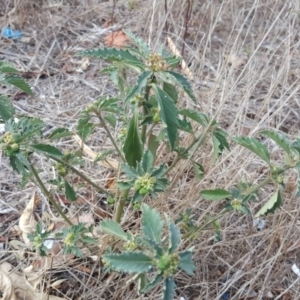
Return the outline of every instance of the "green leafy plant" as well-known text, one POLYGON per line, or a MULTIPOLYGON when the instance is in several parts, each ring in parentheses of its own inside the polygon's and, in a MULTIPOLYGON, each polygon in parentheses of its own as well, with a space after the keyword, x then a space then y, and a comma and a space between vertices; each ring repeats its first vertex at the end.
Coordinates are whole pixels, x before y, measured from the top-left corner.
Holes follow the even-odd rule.
POLYGON ((136 273, 135 277, 139 282, 139 292, 146 293, 163 281, 163 299, 173 299, 176 285, 174 279, 175 274, 181 269, 191 276, 195 270, 195 266, 192 260, 192 249, 181 251, 177 250, 180 246, 180 233, 178 227, 167 216, 168 235, 163 235, 163 230, 164 222, 156 211, 145 204, 142 204, 142 210, 141 233, 135 235, 129 232, 124 232, 121 226, 116 222, 111 220, 103 221, 100 226, 103 231, 119 239, 123 240, 125 252, 119 253, 110 253, 103 256, 104 263, 111 269, 128 273, 136 273))
MULTIPOLYGON (((74 225, 54 199, 51 190, 47 185, 56 185, 66 198, 76 205, 77 195, 74 177, 78 177, 106 196, 109 203, 115 206, 113 220, 105 220, 99 225, 104 232, 124 241, 122 249, 115 246, 103 256, 107 268, 118 272, 135 273, 135 278, 140 284, 140 292, 145 293, 162 281, 164 286, 163 299, 173 299, 176 273, 181 269, 191 276, 194 271, 191 248, 185 243, 180 243, 179 226, 184 233, 183 241, 196 239, 204 228, 211 226, 214 230, 215 243, 221 240, 220 218, 230 212, 249 214, 251 210, 251 202, 259 199, 259 192, 262 187, 273 184, 274 189, 273 194, 255 215, 259 216, 274 212, 282 204, 282 191, 284 187, 284 177, 290 169, 295 169, 300 179, 300 138, 291 140, 281 133, 268 130, 260 131, 261 135, 275 142, 282 150, 285 156, 281 164, 272 163, 271 154, 265 144, 254 138, 244 137, 234 137, 230 141, 250 150, 263 160, 269 169, 269 174, 258 184, 239 182, 230 189, 201 190, 200 196, 208 201, 224 201, 224 206, 220 213, 209 217, 199 225, 194 214, 188 209, 177 219, 177 225, 166 216, 167 232, 163 230, 164 222, 156 211, 143 203, 151 203, 157 199, 166 201, 179 179, 183 174, 185 168, 178 168, 176 172, 172 172, 182 160, 188 168, 193 168, 196 180, 202 180, 206 171, 196 155, 203 146, 209 143, 213 149, 211 162, 215 163, 225 150, 230 150, 227 133, 219 125, 216 119, 196 110, 186 107, 183 103, 183 95, 192 103, 197 101, 188 78, 176 71, 181 59, 169 54, 163 47, 155 52, 141 39, 128 31, 124 32, 132 41, 134 46, 124 49, 104 48, 82 52, 78 55, 105 60, 109 65, 102 70, 100 74, 107 74, 119 90, 115 96, 101 97, 90 104, 82 111, 75 130, 83 141, 88 141, 91 135, 101 130, 106 132, 109 143, 109 150, 103 151, 96 156, 95 162, 105 160, 109 163, 109 156, 118 157, 117 184, 113 191, 93 181, 78 168, 83 165, 80 151, 64 151, 53 145, 58 139, 68 138, 75 133, 66 128, 57 128, 47 136, 43 134, 46 124, 37 118, 23 117, 14 120, 16 113, 13 105, 7 97, 0 95, 0 117, 5 123, 5 132, 0 139, 0 148, 9 161, 13 169, 23 176, 23 184, 29 180, 36 183, 49 201, 66 222, 67 227, 58 235, 64 242, 64 253, 71 253, 80 256, 82 246, 94 241, 87 233, 91 232, 91 228, 87 228, 82 224, 74 225), (142 209, 141 233, 135 235, 121 228, 125 209, 142 209), (43 182, 33 159, 34 153, 45 156, 53 165, 57 175, 55 180, 43 182), (171 162, 167 164, 162 162, 161 153, 172 156, 171 162), (182 143, 180 138, 181 134, 190 135, 191 139, 188 144, 182 143)), ((32 95, 30 88, 11 65, 0 62, 0 83, 13 85, 32 95)), ((39 224, 34 235, 29 236, 33 245, 42 254, 47 253, 43 242, 48 236, 48 232, 44 232, 39 224)), ((298 179, 297 198, 300 194, 300 180, 298 179)))

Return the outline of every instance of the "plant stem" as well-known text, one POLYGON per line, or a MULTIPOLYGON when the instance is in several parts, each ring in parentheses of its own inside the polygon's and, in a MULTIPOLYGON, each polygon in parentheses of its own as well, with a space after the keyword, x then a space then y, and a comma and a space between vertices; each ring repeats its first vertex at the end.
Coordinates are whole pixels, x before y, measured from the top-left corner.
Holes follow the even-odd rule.
POLYGON ((273 180, 271 176, 269 176, 267 177, 258 184, 255 186, 249 189, 248 193, 247 194, 249 195, 254 193, 258 191, 260 188, 268 183, 272 182, 273 180))
MULTIPOLYGON (((147 124, 145 124, 143 125, 142 126, 141 139, 143 143, 144 144, 146 140, 146 134, 147 128, 147 124)), ((148 104, 150 94, 151 86, 150 84, 147 84, 145 90, 145 99, 148 104)), ((147 114, 147 109, 145 105, 143 105, 143 110, 144 118, 147 114)), ((150 82, 152 82, 154 78, 153 79, 153 75, 150 80, 150 82)))
POLYGON ((130 189, 128 189, 124 191, 121 197, 121 198, 118 203, 117 206, 116 212, 114 216, 114 220, 119 223, 120 223, 124 208, 125 204, 126 204, 126 200, 128 196, 130 189))
POLYGON ((111 196, 111 194, 107 191, 101 187, 96 184, 92 181, 85 175, 78 170, 74 167, 68 163, 63 160, 60 159, 54 156, 48 156, 52 159, 68 167, 69 168, 80 177, 91 185, 96 189, 101 192, 109 196, 111 196))
POLYGON ((57 204, 52 195, 47 189, 41 179, 33 165, 30 162, 30 167, 33 174, 37 182, 43 193, 47 198, 50 202, 55 208, 64 220, 71 226, 74 224, 71 221, 65 214, 61 209, 59 205, 57 204))
POLYGON ((100 113, 96 112, 97 117, 100 119, 101 123, 101 126, 102 124, 111 141, 119 155, 123 162, 125 162, 125 159, 121 151, 117 145, 112 135, 111 134, 109 129, 106 124, 104 119, 103 118, 100 113))
POLYGON ((222 216, 228 211, 224 209, 220 214, 215 217, 204 224, 205 225, 200 226, 197 228, 195 230, 191 235, 187 234, 182 238, 187 238, 188 240, 193 239, 194 239, 196 234, 200 233, 203 229, 216 221, 222 217, 222 216))

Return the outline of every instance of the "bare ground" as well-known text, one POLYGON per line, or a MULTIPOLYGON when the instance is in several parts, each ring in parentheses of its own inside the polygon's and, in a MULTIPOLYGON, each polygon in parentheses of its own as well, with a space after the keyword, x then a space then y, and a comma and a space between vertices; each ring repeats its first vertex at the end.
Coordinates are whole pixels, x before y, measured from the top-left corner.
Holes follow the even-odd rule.
MULTIPOLYGON (((170 37, 180 51, 185 43, 184 56, 194 77, 193 84, 198 102, 196 107, 201 111, 215 116, 231 135, 245 135, 254 136, 261 128, 272 128, 284 131, 288 136, 299 135, 299 77, 300 71, 299 22, 300 4, 296 1, 232 1, 193 1, 191 16, 185 34, 187 5, 189 1, 165 1, 149 1, 144 0, 128 1, 12 1, 0 0, 0 27, 10 25, 24 33, 25 40, 0 40, 0 60, 10 61, 26 76, 35 93, 35 98, 24 97, 9 89, 4 91, 13 100, 19 114, 38 116, 49 125, 49 132, 53 127, 64 126, 73 129, 80 112, 83 108, 101 95, 111 95, 115 93, 115 89, 107 77, 97 75, 105 63, 94 59, 86 72, 77 72, 79 58, 74 56, 79 51, 102 47, 108 30, 128 29, 138 34, 148 41, 154 49, 165 43, 166 37, 170 37), (103 25, 113 17, 115 21, 114 26, 108 29, 103 25)), ((230 213, 222 219, 222 241, 213 243, 213 229, 205 229, 195 242, 194 259, 198 268, 194 277, 178 274, 177 281, 176 299, 282 299, 300 299, 299 277, 290 270, 293 264, 300 266, 299 217, 299 201, 294 197, 295 174, 291 173, 286 182, 286 189, 282 208, 264 219, 267 224, 259 232, 253 225, 253 217, 230 213)), ((162 212, 168 212, 175 219, 188 207, 192 208, 198 225, 204 221, 206 216, 217 214, 221 209, 219 204, 205 202, 198 194, 201 189, 221 187, 226 188, 234 186, 238 180, 258 182, 266 176, 266 169, 263 163, 246 150, 236 146, 229 152, 225 153, 216 165, 212 165, 211 147, 207 146, 198 156, 206 171, 205 178, 199 183, 189 177, 189 171, 181 178, 176 189, 168 199, 160 199, 153 205, 162 212)), ((129 277, 103 274, 101 265, 87 256, 84 260, 59 261, 59 267, 52 267, 44 271, 42 279, 37 288, 67 299, 158 299, 162 290, 158 288, 145 296, 138 296, 136 286, 128 283, 129 277), (63 278, 68 279, 57 287, 51 287, 51 283, 63 278)), ((25 269, 38 259, 36 254, 15 249, 8 241, 15 239, 10 230, 17 224, 19 215, 35 189, 34 185, 28 185, 21 192, 18 186, 19 178, 9 167, 4 157, 0 157, 0 237, 3 249, 0 253, 0 261, 8 261, 18 270, 25 269)), ((88 199, 88 204, 78 206, 79 213, 93 212, 95 218, 101 219, 95 212, 104 196, 82 187, 82 198, 88 199)), ((95 166, 87 157, 86 168, 95 181, 104 184, 110 171, 100 166, 95 166)), ((106 148, 104 132, 98 132, 88 141, 90 147, 96 152, 106 148)), ((272 193, 271 187, 266 187, 260 194, 260 201, 252 204, 253 215, 272 193)), ((51 177, 51 163, 36 157, 45 178, 51 177)), ((124 225, 130 227, 133 219, 139 220, 135 214, 128 209, 124 225)), ((77 147, 73 140, 67 140, 56 146, 67 149, 77 147)), ((279 160, 281 156, 280 150, 270 145, 274 150, 274 161, 279 160)), ((190 107, 194 105, 182 97, 182 105, 190 107)), ((49 209, 44 202, 41 211, 49 209)), ((190 168, 183 163, 179 167, 190 168)), ((189 137, 183 136, 183 141, 189 137)))

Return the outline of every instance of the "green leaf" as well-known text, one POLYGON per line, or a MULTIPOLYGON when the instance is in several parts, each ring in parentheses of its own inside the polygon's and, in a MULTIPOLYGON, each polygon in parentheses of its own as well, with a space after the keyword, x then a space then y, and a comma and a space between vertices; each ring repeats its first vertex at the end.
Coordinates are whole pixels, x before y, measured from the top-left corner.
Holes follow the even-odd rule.
POLYGON ((126 164, 122 163, 121 165, 121 169, 125 172, 126 176, 131 179, 135 179, 138 178, 139 175, 136 170, 126 164))
POLYGON ((157 274, 155 278, 144 287, 141 291, 141 293, 146 293, 148 292, 153 288, 159 283, 162 281, 163 277, 164 276, 160 273, 158 274, 157 274))
POLYGON ((186 119, 180 120, 182 119, 178 119, 178 129, 184 131, 185 131, 189 133, 193 133, 193 129, 190 122, 189 123, 186 119))
POLYGON ((178 125, 178 111, 173 101, 158 85, 154 84, 153 83, 154 92, 155 90, 156 98, 158 103, 160 119, 167 134, 172 151, 175 147, 176 139, 177 139, 178 125))
POLYGON ((275 193, 272 196, 254 216, 256 218, 260 216, 270 214, 268 213, 273 213, 276 209, 280 207, 281 205, 282 200, 280 192, 278 188, 275 193))
POLYGON ((103 49, 98 49, 85 51, 78 54, 78 55, 83 56, 93 57, 100 58, 110 61, 123 62, 130 62, 135 63, 139 65, 143 65, 142 61, 128 50, 119 49, 111 48, 101 48, 103 49))
POLYGON ((239 144, 253 152, 266 162, 269 164, 270 164, 270 155, 268 151, 267 147, 258 141, 252 138, 244 137, 235 137, 234 140, 239 144))
POLYGON ((67 199, 71 201, 75 201, 77 200, 77 196, 75 190, 73 188, 66 179, 64 179, 65 191, 65 195, 67 199))
POLYGON ((37 144, 33 145, 30 145, 30 149, 31 148, 36 151, 44 154, 50 156, 55 156, 62 157, 63 155, 63 153, 55 147, 51 145, 43 144, 37 144))
POLYGON ((146 42, 142 39, 139 37, 135 35, 130 31, 128 30, 124 30, 123 28, 123 31, 134 43, 143 54, 148 55, 150 54, 150 49, 146 42))
POLYGON ((153 157, 156 157, 156 152, 158 148, 159 144, 160 143, 156 140, 157 138, 158 137, 153 134, 151 132, 148 137, 148 148, 151 153, 152 153, 153 157))
POLYGON ((96 103, 97 109, 101 111, 102 112, 119 113, 122 111, 118 103, 119 102, 119 98, 115 98, 111 97, 107 98, 108 97, 103 97, 96 101, 96 103))
POLYGON ((32 90, 31 90, 30 86, 26 83, 24 79, 18 76, 14 75, 11 75, 5 78, 5 82, 6 82, 18 88, 26 93, 31 96, 33 96, 32 90))
POLYGON ((157 243, 159 243, 161 238, 163 226, 164 223, 160 217, 157 211, 154 209, 145 204, 142 204, 142 226, 144 234, 151 240, 157 243))
POLYGON ((56 129, 52 132, 48 138, 51 140, 60 139, 60 138, 69 137, 73 135, 73 133, 71 133, 68 129, 64 128, 58 128, 56 129))
POLYGON ((2 95, 0 95, 0 117, 5 121, 6 121, 11 118, 12 118, 15 112, 14 106, 13 105, 10 100, 6 97, 2 95))
POLYGON ((178 98, 178 93, 174 85, 166 82, 163 82, 163 88, 164 92, 168 94, 169 96, 174 102, 176 105, 178 98))
POLYGON ((81 236, 81 241, 86 244, 95 244, 97 243, 95 239, 91 237, 84 235, 81 236))
POLYGON ((226 133, 222 130, 218 128, 213 132, 212 140, 213 138, 213 143, 214 153, 213 157, 214 161, 215 162, 219 157, 222 153, 225 148, 230 149, 229 145, 226 138, 226 133))
POLYGON ((149 79, 151 75, 152 77, 152 72, 148 71, 144 71, 144 72, 140 74, 137 80, 137 83, 132 89, 127 96, 125 100, 125 102, 129 101, 131 99, 136 95, 142 92, 142 91, 146 86, 148 82, 148 78, 149 79))
POLYGON ((179 115, 180 114, 191 119, 195 121, 203 126, 207 126, 209 122, 209 118, 206 115, 196 111, 189 109, 182 109, 179 111, 179 115))
POLYGON ((180 258, 179 267, 183 270, 189 275, 194 275, 194 270, 195 272, 196 268, 192 259, 192 255, 191 251, 183 251, 185 252, 181 252, 179 255, 180 258))
POLYGON ((174 253, 177 249, 180 243, 180 232, 178 228, 172 220, 169 220, 169 253, 174 253))
POLYGON ((179 64, 181 62, 181 58, 177 56, 167 56, 169 57, 164 57, 164 59, 169 66, 173 68, 176 68, 179 64))
POLYGON ((10 157, 10 163, 13 169, 23 176, 29 175, 28 174, 28 169, 30 168, 30 164, 26 157, 20 152, 17 152, 14 156, 10 157))
POLYGON ((99 227, 100 227, 101 230, 110 235, 112 235, 120 239, 127 241, 128 239, 128 235, 125 233, 120 224, 115 221, 111 220, 105 220, 101 222, 99 227))
POLYGON ((136 111, 132 117, 132 118, 129 123, 127 131, 127 135, 125 140, 123 149, 125 156, 127 162, 129 166, 136 167, 137 162, 140 162, 141 159, 143 154, 143 144, 141 140, 138 124, 138 112, 136 111))
POLYGON ((126 190, 131 188, 132 186, 132 184, 128 182, 123 181, 119 181, 118 183, 117 181, 117 185, 120 190, 126 190))
POLYGON ((163 293, 163 300, 174 300, 174 297, 176 285, 173 278, 171 277, 167 277, 164 282, 163 293))
POLYGON ((195 177, 199 182, 204 176, 205 171, 202 165, 194 161, 193 162, 193 167, 195 175, 195 177))
POLYGON ((204 190, 200 192, 200 193, 205 200, 220 200, 226 198, 231 198, 232 195, 227 191, 223 189, 215 189, 213 190, 204 190))
POLYGON ((192 100, 195 102, 196 102, 196 98, 192 90, 192 88, 187 78, 180 74, 176 72, 172 71, 165 71, 168 73, 171 75, 172 75, 176 82, 177 83, 179 84, 191 99, 192 100))
POLYGON ((106 120, 114 129, 116 125, 116 117, 112 114, 106 113, 104 117, 105 121, 106 120))
POLYGON ((4 61, 0 62, 0 73, 10 73, 15 74, 19 73, 13 66, 13 65, 7 62, 2 62, 4 61))
POLYGON ((219 128, 218 128, 213 132, 213 136, 218 140, 219 144, 219 148, 221 152, 226 148, 228 150, 230 150, 230 147, 227 140, 227 133, 223 130, 219 128))
POLYGON ((78 133, 82 140, 86 140, 88 137, 93 131, 95 126, 94 124, 89 122, 90 118, 88 114, 83 114, 79 120, 77 126, 78 133))
POLYGON ((273 140, 276 144, 280 147, 289 155, 290 155, 291 149, 290 141, 287 138, 283 133, 281 133, 269 130, 264 130, 260 132, 261 134, 266 136, 273 140))
POLYGON ((117 271, 120 271, 128 273, 142 273, 146 272, 150 270, 152 266, 152 258, 148 257, 148 256, 141 252, 123 252, 125 253, 117 254, 107 254, 103 255, 104 260, 109 264, 111 268, 117 271))
POLYGON ((147 152, 146 150, 143 156, 142 163, 143 170, 144 170, 146 174, 148 172, 149 174, 153 166, 154 158, 152 154, 148 149, 147 152))

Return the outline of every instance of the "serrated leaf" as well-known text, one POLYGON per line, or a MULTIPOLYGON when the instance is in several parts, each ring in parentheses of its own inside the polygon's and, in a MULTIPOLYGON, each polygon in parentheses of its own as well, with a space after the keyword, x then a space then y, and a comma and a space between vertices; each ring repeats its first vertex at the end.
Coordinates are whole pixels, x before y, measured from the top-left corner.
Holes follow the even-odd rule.
POLYGON ((5 121, 6 121, 13 117, 15 110, 13 105, 10 100, 6 97, 2 95, 0 95, 0 117, 5 121))
POLYGON ((83 56, 93 57, 100 58, 110 61, 123 62, 134 62, 137 64, 143 65, 142 61, 136 56, 132 54, 129 50, 118 49, 114 48, 101 48, 103 49, 98 49, 85 51, 78 54, 78 55, 83 56))
POLYGON ((104 260, 109 264, 111 268, 117 271, 120 271, 128 273, 142 273, 146 272, 150 270, 152 266, 152 258, 148 256, 141 252, 123 252, 125 253, 117 254, 107 254, 103 255, 104 260))
POLYGON ((203 178, 205 171, 202 165, 194 161, 193 162, 193 167, 195 175, 195 178, 199 181, 203 178))
POLYGON ((169 96, 174 102, 176 105, 178 98, 178 93, 174 85, 166 82, 163 82, 163 88, 164 92, 168 94, 169 96))
POLYGON ((118 104, 119 100, 118 98, 108 97, 110 98, 104 97, 96 101, 98 110, 103 111, 101 112, 119 113, 121 112, 121 109, 119 105, 118 104))
POLYGON ((234 139, 237 143, 253 152, 266 162, 269 164, 270 164, 270 155, 268 151, 267 147, 258 141, 252 138, 244 137, 235 137, 234 139))
POLYGON ((158 148, 159 144, 160 143, 156 140, 157 138, 158 137, 153 134, 151 132, 148 137, 148 148, 151 153, 152 153, 153 157, 156 157, 156 152, 158 148))
POLYGON ((55 156, 62 157, 63 155, 63 154, 60 150, 55 147, 51 145, 43 144, 33 144, 35 145, 30 145, 30 149, 31 148, 37 152, 38 152, 51 156, 55 156))
POLYGON ((140 292, 142 293, 146 293, 148 292, 158 284, 162 281, 163 277, 163 275, 161 274, 157 274, 155 278, 144 287, 140 292))
POLYGON ((93 131, 95 126, 94 124, 89 122, 90 118, 89 115, 82 115, 78 122, 77 126, 78 134, 82 139, 82 140, 86 140, 88 137, 93 131))
POLYGON ((137 163, 141 160, 143 153, 143 144, 140 135, 138 124, 138 112, 136 111, 132 117, 132 118, 129 123, 127 131, 127 135, 124 144, 123 149, 124 155, 125 153, 125 158, 129 166, 133 167, 135 168, 137 163))
POLYGON ((106 120, 114 129, 116 125, 116 117, 112 114, 106 113, 104 117, 105 121, 106 120))
POLYGON ((33 96, 33 95, 32 91, 30 87, 23 78, 15 75, 12 75, 5 78, 5 82, 6 82, 18 88, 26 93, 31 96, 33 96))
POLYGON ((164 59, 169 66, 173 68, 176 68, 179 64, 181 62, 181 58, 177 56, 167 56, 169 57, 164 57, 164 59))
POLYGON ((167 277, 164 282, 163 293, 163 300, 174 300, 174 297, 176 285, 174 279, 171 277, 167 277))
POLYGON ((26 157, 20 152, 19 152, 14 155, 15 156, 10 157, 10 163, 13 169, 23 176, 26 176, 28 173, 28 169, 30 168, 30 164, 26 157))
POLYGON ((52 132, 48 138, 51 140, 60 139, 60 138, 69 137, 73 135, 73 133, 71 133, 68 129, 64 128, 58 128, 56 129, 52 132))
POLYGON ((192 259, 192 255, 191 251, 184 251, 179 254, 180 260, 179 264, 179 268, 180 268, 185 271, 188 275, 194 275, 194 272, 196 269, 195 265, 192 259))
POLYGON ((134 86, 127 96, 125 100, 125 102, 129 101, 131 99, 136 95, 140 93, 146 87, 148 80, 152 74, 153 73, 149 71, 145 71, 139 75, 137 81, 136 85, 134 86))
POLYGON ((174 253, 177 249, 180 243, 180 232, 178 228, 172 220, 169 220, 169 253, 174 253))
POLYGON ((185 119, 181 120, 182 119, 178 119, 178 129, 184 131, 188 132, 189 133, 193 133, 193 129, 191 123, 189 122, 185 119))
POLYGON ((160 217, 158 212, 154 209, 145 204, 142 204, 142 228, 145 235, 151 240, 157 243, 159 243, 161 238, 162 232, 163 227, 164 223, 160 217))
POLYGON ((213 158, 214 162, 217 160, 222 153, 225 148, 230 149, 229 145, 227 141, 225 132, 224 131, 220 129, 216 129, 213 133, 212 139, 213 141, 213 158))
POLYGON ((153 87, 155 92, 158 105, 159 109, 159 113, 161 121, 168 137, 169 142, 172 150, 175 148, 175 144, 177 139, 178 125, 178 111, 173 101, 158 85, 154 84, 153 83, 153 87))
POLYGON ((260 216, 270 214, 268 213, 273 213, 276 209, 280 207, 281 205, 282 200, 280 192, 278 188, 275 193, 272 196, 254 216, 256 218, 260 216))
POLYGON ((216 189, 212 190, 202 190, 200 193, 205 200, 221 200, 227 198, 231 198, 232 195, 227 191, 223 189, 216 189))
POLYGON ((12 66, 13 65, 7 62, 0 62, 0 73, 10 73, 15 74, 19 73, 18 70, 17 70, 12 66))
POLYGON ((173 77, 175 80, 175 82, 179 84, 191 99, 192 100, 195 102, 196 102, 196 98, 194 94, 191 86, 187 78, 184 76, 176 72, 172 71, 164 71, 166 72, 173 76, 173 77))
POLYGON ((125 233, 120 224, 115 221, 111 220, 105 220, 101 222, 99 227, 100 227, 101 230, 110 235, 112 235, 120 239, 127 241, 128 239, 128 235, 125 233))
POLYGON ((143 156, 142 162, 142 166, 145 173, 150 172, 153 166, 154 158, 152 154, 148 149, 147 152, 146 150, 143 156))
POLYGON ((290 142, 284 134, 282 133, 277 132, 269 130, 264 130, 260 132, 261 134, 266 136, 273 140, 276 144, 280 147, 289 155, 291 151, 291 147, 290 142))
POLYGON ((65 194, 66 198, 71 201, 75 201, 77 200, 77 196, 75 191, 68 181, 65 179, 64 178, 65 194))
POLYGON ((138 178, 139 175, 136 170, 131 167, 130 166, 123 163, 121 165, 121 169, 125 172, 126 176, 131 179, 135 179, 138 178))
POLYGON ((221 153, 226 148, 228 150, 230 150, 230 147, 226 137, 228 137, 227 136, 226 132, 219 128, 218 128, 213 132, 213 136, 218 140, 219 144, 219 148, 221 153))
POLYGON ((84 235, 82 237, 81 235, 81 240, 83 243, 90 244, 95 244, 97 243, 95 239, 91 237, 84 235))
POLYGON ((143 54, 149 55, 150 53, 150 49, 146 42, 144 40, 137 36, 132 33, 131 31, 123 29, 123 31, 133 42, 143 54))
POLYGON ((150 176, 159 177, 163 176, 166 170, 166 166, 165 164, 161 164, 159 167, 154 170, 151 174, 152 175, 150 176))
POLYGON ((179 115, 180 114, 193 120, 197 122, 203 126, 207 126, 209 122, 209 118, 206 115, 196 111, 189 109, 183 109, 179 111, 179 115))

